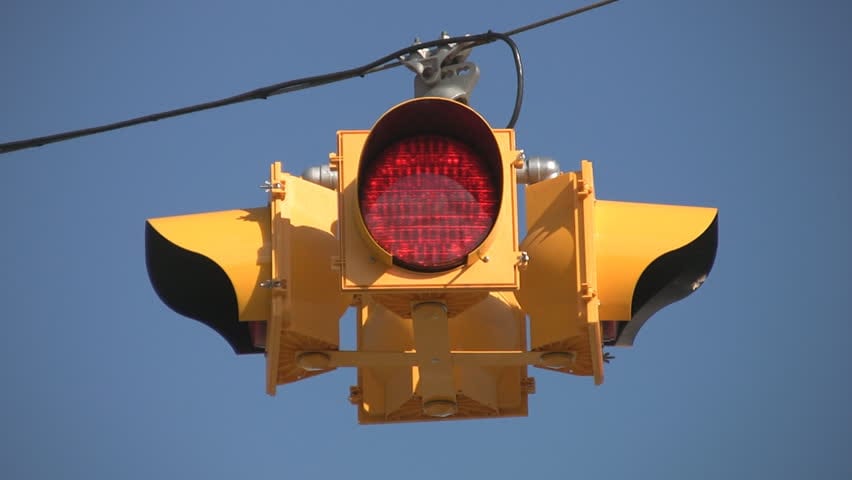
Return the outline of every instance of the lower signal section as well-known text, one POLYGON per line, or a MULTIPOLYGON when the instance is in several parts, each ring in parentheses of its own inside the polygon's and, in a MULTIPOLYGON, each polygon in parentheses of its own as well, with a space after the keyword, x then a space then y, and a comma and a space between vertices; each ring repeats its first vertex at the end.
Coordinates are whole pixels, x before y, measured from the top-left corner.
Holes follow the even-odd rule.
POLYGON ((352 388, 351 401, 358 406, 358 421, 363 424, 451 419, 464 419, 527 415, 527 398, 533 380, 528 378, 526 365, 512 360, 510 356, 526 349, 525 318, 510 295, 492 293, 480 303, 451 318, 444 317, 440 303, 425 303, 414 307, 410 318, 404 318, 366 296, 358 312, 358 351, 367 359, 372 352, 373 358, 358 368, 358 385, 352 388), (501 360, 500 353, 509 354, 501 360), (401 352, 395 355, 388 352, 401 352))

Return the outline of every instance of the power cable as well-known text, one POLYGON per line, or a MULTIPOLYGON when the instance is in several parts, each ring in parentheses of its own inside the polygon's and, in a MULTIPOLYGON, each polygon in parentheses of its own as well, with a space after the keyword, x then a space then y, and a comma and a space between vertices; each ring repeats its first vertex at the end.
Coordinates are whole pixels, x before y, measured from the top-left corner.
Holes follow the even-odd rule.
POLYGON ((0 154, 41 146, 169 118, 254 100, 265 99, 277 95, 333 83, 355 77, 361 77, 403 65, 398 59, 420 49, 436 47, 454 43, 464 43, 476 46, 488 44, 498 40, 505 42, 511 48, 516 71, 516 97, 512 115, 507 128, 513 128, 519 116, 523 97, 523 70, 519 50, 511 36, 521 33, 613 3, 619 0, 605 0, 501 33, 489 31, 481 34, 446 38, 415 44, 398 50, 359 67, 286 81, 262 87, 221 99, 138 117, 113 123, 50 135, 15 141, 0 144, 0 154))

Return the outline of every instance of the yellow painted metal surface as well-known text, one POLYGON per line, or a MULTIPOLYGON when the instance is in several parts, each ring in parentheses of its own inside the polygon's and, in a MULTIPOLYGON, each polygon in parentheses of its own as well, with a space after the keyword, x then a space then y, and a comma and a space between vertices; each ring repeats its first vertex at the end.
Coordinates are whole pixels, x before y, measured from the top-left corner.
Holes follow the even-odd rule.
POLYGON ((171 306, 214 327, 244 354, 246 340, 229 327, 251 321, 252 333, 266 336, 251 352, 266 347, 266 391, 274 395, 278 385, 293 382, 343 366, 357 367, 358 383, 351 390, 350 400, 357 405, 359 422, 364 424, 527 415, 527 396, 534 391, 535 381, 527 375, 527 365, 578 375, 593 376, 597 385, 604 379, 601 321, 630 321, 633 314, 644 319, 625 325, 629 343, 651 310, 683 297, 691 282, 702 282, 715 257, 717 209, 596 200, 591 162, 583 161, 580 169, 526 187, 528 235, 518 247, 517 236, 514 133, 510 130, 493 130, 505 166, 504 204, 493 232, 467 265, 450 271, 429 274, 408 272, 381 258, 360 219, 355 188, 360 156, 368 131, 339 132, 339 152, 331 163, 339 169, 340 191, 331 190, 283 172, 278 161, 271 166, 269 207, 151 219, 149 271, 154 268, 160 295, 172 300, 171 306), (186 261, 196 278, 207 278, 210 270, 216 279, 201 289, 229 293, 232 286, 237 310, 233 323, 226 318, 192 307, 211 304, 174 277, 173 257, 186 261), (357 351, 339 352, 339 319, 352 304, 357 308, 357 351), (651 305, 638 313, 632 302, 638 282, 646 286, 639 302, 651 305), (519 262, 521 250, 528 255, 528 261, 519 262), (672 290, 655 297, 660 288, 672 290))
POLYGON ((271 278, 274 282, 271 301, 271 315, 267 333, 267 392, 274 395, 277 385, 299 380, 328 370, 306 371, 296 363, 296 352, 303 350, 335 350, 339 344, 339 320, 352 301, 351 295, 339 291, 339 275, 332 269, 332 260, 339 249, 335 235, 337 214, 336 195, 333 191, 282 171, 280 162, 271 165, 270 215, 271 241, 273 248, 271 278))
MULTIPOLYGON (((520 153, 515 149, 514 130, 494 128, 493 132, 501 158, 503 185, 500 211, 492 231, 475 252, 470 255, 466 265, 446 272, 430 273, 413 272, 390 264, 390 255, 373 241, 364 226, 358 206, 357 178, 362 154, 371 131, 338 131, 338 153, 331 158, 331 167, 338 170, 339 185, 340 251, 339 255, 340 289, 352 292, 434 292, 478 289, 483 291, 514 290, 519 286, 516 175, 514 163, 520 153)), ((388 114, 399 108, 409 108, 422 100, 448 102, 454 110, 462 107, 473 120, 487 124, 480 115, 470 108, 450 100, 432 98, 411 100, 391 109, 388 114)), ((381 126, 381 118, 376 125, 381 126)))
MULTIPOLYGON (((528 415, 528 395, 534 392, 535 380, 527 376, 527 365, 593 378, 597 385, 604 380, 602 322, 631 322, 607 325, 608 345, 629 345, 641 325, 656 310, 687 295, 703 281, 715 258, 717 209, 597 200, 591 163, 583 160, 579 169, 526 187, 527 236, 518 244, 516 182, 517 157, 513 130, 492 128, 471 108, 443 99, 426 99, 434 104, 426 113, 457 114, 489 139, 493 159, 499 156, 503 179, 501 207, 492 231, 462 266, 445 272, 418 273, 393 265, 390 256, 369 235, 359 212, 357 186, 361 159, 365 150, 383 148, 382 141, 369 141, 378 130, 338 132, 338 153, 331 156, 331 166, 338 171, 338 190, 332 190, 283 172, 279 161, 270 166, 268 207, 151 219, 146 230, 146 259, 155 289, 169 306, 216 329, 240 353, 266 352, 266 391, 275 395, 278 386, 343 367, 357 367, 357 385, 351 388, 351 400, 358 408, 358 422, 365 424, 528 415), (339 320, 350 305, 357 308, 357 351, 339 351, 339 320), (221 304, 208 302, 206 292, 219 292, 229 298, 221 304), (203 285, 183 279, 212 279, 203 285), (190 272, 186 277, 175 277, 175 270, 190 272), (231 286, 237 312, 232 312, 231 286)), ((400 117, 399 109, 419 105, 417 99, 396 106, 385 114, 417 122, 419 109, 400 117)), ((395 138, 396 131, 379 138, 395 138)))
POLYGON ((259 282, 271 277, 270 219, 268 206, 250 209, 222 211, 149 219, 148 223, 161 235, 177 246, 208 258, 220 266, 230 280, 236 295, 239 321, 254 321, 267 320, 270 315, 270 296, 267 290, 256 288, 259 282))
MULTIPOLYGON (((580 171, 567 173, 526 187, 528 232, 520 247, 530 256, 529 265, 521 272, 521 288, 517 294, 518 300, 530 317, 531 349, 576 352, 576 363, 555 370, 573 374, 594 376, 597 385, 603 381, 601 321, 629 322, 639 305, 632 305, 642 277, 646 274, 642 299, 653 311, 680 299, 689 292, 689 281, 701 282, 701 271, 708 272, 715 254, 715 230, 711 229, 718 213, 715 208, 607 201, 596 199, 591 161, 582 161, 580 171), (667 267, 652 268, 656 262, 696 241, 700 237, 704 240, 669 263, 667 267), (654 297, 664 289, 660 297, 654 297)), ((648 314, 646 310, 643 319, 630 324, 628 345, 648 314)), ((617 345, 625 344, 619 339, 617 345)))
MULTIPOLYGON (((577 180, 578 220, 580 227, 576 249, 576 257, 579 263, 578 274, 580 289, 580 301, 579 305, 581 318, 585 320, 593 376, 596 385, 603 384, 604 368, 601 326, 599 320, 598 273, 597 266, 596 217, 594 208, 596 204, 592 163, 588 161, 582 161, 580 174, 577 180)), ((575 355, 579 354, 574 350, 575 355)))
POLYGON ((445 322, 446 327, 424 323, 415 329, 416 319, 401 317, 364 295, 358 314, 358 351, 341 357, 358 366, 358 386, 353 388, 352 401, 359 406, 359 423, 381 423, 407 421, 423 421, 441 419, 424 412, 430 400, 454 400, 456 412, 451 418, 455 419, 526 415, 531 381, 526 374, 526 337, 524 316, 511 296, 493 292, 484 300, 457 316, 441 320, 437 315, 431 320, 445 322), (449 350, 444 348, 442 331, 447 333, 449 350), (447 390, 447 381, 451 381, 452 390, 447 390))
POLYGON ((603 320, 627 321, 631 318, 633 291, 641 275, 654 260, 689 243, 706 230, 716 217, 718 212, 716 208, 605 201, 598 200, 595 206, 597 258, 597 267, 601 281, 598 286, 600 301, 600 315, 603 320))
MULTIPOLYGON (((547 367, 566 365, 572 362, 575 356, 567 352, 558 352, 558 356, 551 352, 533 352, 521 350, 450 350, 450 357, 454 366, 475 367, 506 366, 520 366, 533 365, 547 367)), ((383 352, 331 350, 327 351, 305 351, 296 352, 300 364, 318 365, 322 368, 331 367, 352 367, 417 366, 420 360, 416 351, 399 352, 381 351, 383 352)))
POLYGON ((528 232, 520 248, 529 254, 529 264, 521 272, 521 287, 516 295, 521 306, 530 315, 530 345, 532 350, 573 352, 577 357, 572 364, 549 369, 577 375, 592 375, 598 385, 603 381, 602 343, 598 316, 597 279, 594 234, 595 230, 594 205, 595 199, 591 163, 583 162, 581 171, 568 173, 528 186, 526 192, 528 232))
POLYGON ((417 359, 418 392, 422 402, 424 411, 428 416, 444 416, 443 412, 437 415, 430 415, 428 410, 430 405, 443 405, 448 407, 447 413, 454 414, 457 404, 450 343, 449 328, 449 323, 446 306, 438 302, 426 302, 413 305, 412 310, 412 326, 414 337, 415 355, 417 359))

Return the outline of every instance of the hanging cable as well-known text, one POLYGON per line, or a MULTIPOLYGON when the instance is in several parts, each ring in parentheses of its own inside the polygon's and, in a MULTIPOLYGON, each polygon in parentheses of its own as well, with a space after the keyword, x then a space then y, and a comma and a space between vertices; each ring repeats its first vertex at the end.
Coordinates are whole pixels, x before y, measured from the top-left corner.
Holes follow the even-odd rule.
POLYGON ((511 48, 515 65, 517 81, 515 105, 507 128, 514 128, 520 113, 523 96, 523 70, 519 51, 511 36, 521 33, 613 3, 619 0, 606 0, 592 4, 502 33, 489 31, 481 34, 446 38, 420 43, 398 50, 359 67, 286 81, 262 87, 221 99, 161 112, 103 125, 0 144, 0 154, 31 148, 110 131, 169 118, 254 100, 265 99, 277 95, 333 83, 355 77, 361 77, 403 65, 398 59, 419 49, 436 47, 452 43, 469 43, 473 46, 485 45, 501 39, 511 48))

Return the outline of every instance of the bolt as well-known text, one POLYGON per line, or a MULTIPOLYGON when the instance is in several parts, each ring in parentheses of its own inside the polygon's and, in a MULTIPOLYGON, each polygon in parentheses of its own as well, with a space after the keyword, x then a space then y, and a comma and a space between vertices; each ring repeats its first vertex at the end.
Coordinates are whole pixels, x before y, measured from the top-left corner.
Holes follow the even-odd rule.
POLYGON ((522 269, 526 268, 529 264, 530 260, 530 256, 529 255, 526 251, 521 251, 518 258, 518 266, 522 269))

